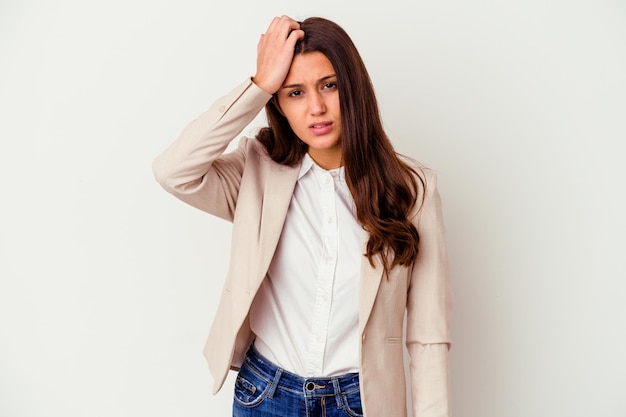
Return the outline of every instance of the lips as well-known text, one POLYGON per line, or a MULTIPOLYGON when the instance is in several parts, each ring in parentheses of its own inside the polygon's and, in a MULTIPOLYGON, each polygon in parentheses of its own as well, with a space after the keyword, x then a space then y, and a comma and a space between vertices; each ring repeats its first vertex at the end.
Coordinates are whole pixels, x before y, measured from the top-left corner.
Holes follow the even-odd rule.
POLYGON ((316 135, 321 135, 329 133, 332 129, 332 122, 328 121, 322 121, 320 122, 315 122, 309 125, 309 128, 312 133, 316 135))

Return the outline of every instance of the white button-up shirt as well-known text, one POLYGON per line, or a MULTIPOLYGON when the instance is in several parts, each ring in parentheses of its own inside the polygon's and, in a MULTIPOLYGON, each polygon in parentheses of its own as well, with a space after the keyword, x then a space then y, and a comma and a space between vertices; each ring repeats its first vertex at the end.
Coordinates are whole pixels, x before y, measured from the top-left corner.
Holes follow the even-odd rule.
POLYGON ((287 371, 303 376, 330 376, 359 371, 359 347, 358 324, 360 270, 366 233, 356 220, 354 203, 346 183, 343 167, 328 171, 321 168, 307 154, 304 158, 279 242, 266 279, 262 284, 251 307, 250 318, 251 329, 256 335, 255 346, 260 353, 287 371))

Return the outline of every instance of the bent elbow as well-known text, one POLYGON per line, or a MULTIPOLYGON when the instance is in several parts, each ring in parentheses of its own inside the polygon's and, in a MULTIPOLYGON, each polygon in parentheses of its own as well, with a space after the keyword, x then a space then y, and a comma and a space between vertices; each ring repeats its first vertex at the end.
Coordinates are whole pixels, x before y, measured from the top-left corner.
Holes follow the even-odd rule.
POLYGON ((184 184, 181 180, 176 174, 175 170, 171 169, 169 165, 163 162, 160 157, 154 160, 152 164, 152 169, 154 178, 163 188, 169 191, 179 190, 179 189, 183 188, 184 184))

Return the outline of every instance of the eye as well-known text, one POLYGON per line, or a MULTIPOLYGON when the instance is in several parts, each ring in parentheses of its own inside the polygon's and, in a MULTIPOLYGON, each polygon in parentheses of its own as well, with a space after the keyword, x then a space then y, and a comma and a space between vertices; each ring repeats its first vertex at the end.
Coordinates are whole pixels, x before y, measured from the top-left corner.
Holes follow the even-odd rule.
POLYGON ((302 91, 300 90, 295 90, 288 93, 288 97, 296 97, 302 95, 302 91))
POLYGON ((326 89, 333 89, 337 87, 337 83, 333 81, 334 82, 328 82, 324 83, 323 88, 326 89))

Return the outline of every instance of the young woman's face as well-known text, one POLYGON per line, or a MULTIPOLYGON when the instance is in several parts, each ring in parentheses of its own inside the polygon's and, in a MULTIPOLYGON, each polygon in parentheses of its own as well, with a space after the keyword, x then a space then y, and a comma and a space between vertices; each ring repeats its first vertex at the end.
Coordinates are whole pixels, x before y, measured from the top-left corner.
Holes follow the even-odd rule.
POLYGON ((292 129, 299 138, 308 145, 308 153, 317 164, 326 169, 333 169, 342 165, 341 143, 341 120, 339 96, 337 84, 337 80, 333 66, 326 56, 319 51, 295 55, 288 74, 283 85, 277 93, 279 107, 282 113, 287 119, 292 129))

